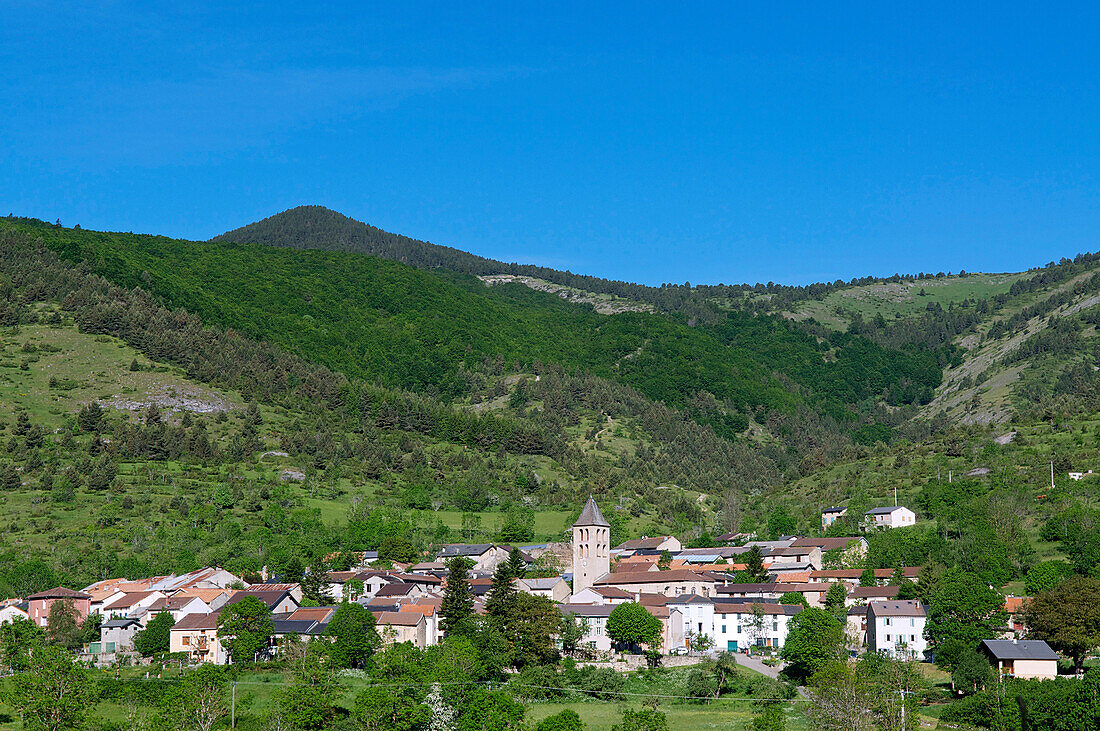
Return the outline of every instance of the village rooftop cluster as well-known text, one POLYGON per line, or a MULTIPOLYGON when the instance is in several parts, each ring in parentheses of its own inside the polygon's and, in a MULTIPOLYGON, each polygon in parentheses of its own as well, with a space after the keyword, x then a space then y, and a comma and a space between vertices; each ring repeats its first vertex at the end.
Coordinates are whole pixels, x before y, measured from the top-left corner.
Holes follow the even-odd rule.
MULTIPOLYGON (((672 655, 712 651, 776 653, 785 643, 790 620, 806 607, 826 607, 830 595, 843 598, 852 652, 880 652, 899 659, 929 660, 925 631, 927 607, 918 600, 897 598, 900 587, 891 580, 919 581, 919 567, 874 570, 874 582, 868 582, 866 569, 824 569, 823 558, 828 551, 851 566, 861 563, 869 545, 864 537, 787 537, 766 541, 741 534, 719 535, 720 547, 687 549, 673 536, 645 537, 610 546, 610 524, 590 496, 573 528, 571 542, 519 546, 518 553, 529 567, 549 552, 566 569, 556 576, 515 579, 517 590, 548 598, 564 613, 582 620, 584 635, 579 645, 597 657, 618 649, 606 632, 606 621, 617 605, 635 602, 661 622, 660 654, 672 655), (764 573, 756 583, 737 580, 755 559, 764 573)), ((224 569, 211 567, 176 576, 103 580, 78 590, 60 587, 3 603, 0 624, 22 618, 46 629, 54 602, 69 603, 79 619, 98 613, 102 619, 100 640, 83 646, 84 659, 104 665, 126 658, 137 660, 134 637, 162 612, 171 615, 170 650, 193 663, 229 664, 234 660, 220 639, 218 619, 223 609, 252 596, 269 609, 275 630, 264 656, 237 660, 273 659, 285 637, 321 638, 340 602, 357 602, 371 612, 384 643, 407 642, 421 649, 439 643, 444 634, 439 620, 449 558, 462 557, 468 561, 475 613, 483 613, 493 571, 517 549, 493 544, 447 544, 431 560, 384 569, 372 568, 377 552, 362 552, 357 569, 327 572, 324 582, 331 605, 310 606, 299 583, 247 583, 224 569)), ((1014 619, 1003 639, 984 641, 980 648, 1001 676, 1044 679, 1056 677, 1058 656, 1045 642, 1017 638, 1022 626, 1014 619)), ((868 510, 869 525, 881 529, 913 524, 913 513, 904 507, 868 510)), ((1023 598, 1008 597, 1005 607, 1012 616, 1021 609, 1023 598)), ((834 508, 822 512, 823 526, 836 517, 834 508)))

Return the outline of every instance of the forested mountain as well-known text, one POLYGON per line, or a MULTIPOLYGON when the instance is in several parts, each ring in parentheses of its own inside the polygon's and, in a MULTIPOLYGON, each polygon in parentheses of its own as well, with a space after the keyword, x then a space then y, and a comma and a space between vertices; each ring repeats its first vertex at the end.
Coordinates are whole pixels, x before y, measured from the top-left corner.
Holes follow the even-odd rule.
POLYGON ((689 286, 669 285, 657 288, 526 264, 502 262, 478 256, 450 247, 429 243, 379 229, 320 206, 300 206, 214 237, 213 242, 259 243, 268 245, 304 249, 319 249, 361 253, 401 262, 422 269, 438 268, 476 276, 503 274, 531 276, 561 285, 598 293, 610 294, 650 304, 668 312, 678 312, 707 321, 715 319, 718 315, 714 306, 689 286))
POLYGON ((862 337, 836 331, 817 337, 782 317, 742 312, 725 313, 716 323, 691 325, 678 316, 632 312, 609 316, 515 284, 486 287, 472 277, 451 272, 427 272, 362 254, 267 247, 255 244, 195 243, 150 236, 98 233, 9 220, 5 225, 42 239, 47 247, 122 286, 139 286, 172 307, 182 307, 208 321, 271 342, 343 374, 452 399, 468 396, 468 373, 496 359, 516 370, 537 370, 548 365, 605 378, 637 390, 646 397, 679 408, 730 438, 774 413, 790 418, 808 411, 861 440, 881 439, 898 420, 872 408, 879 401, 898 407, 928 402, 941 376, 937 354, 886 349, 862 337))

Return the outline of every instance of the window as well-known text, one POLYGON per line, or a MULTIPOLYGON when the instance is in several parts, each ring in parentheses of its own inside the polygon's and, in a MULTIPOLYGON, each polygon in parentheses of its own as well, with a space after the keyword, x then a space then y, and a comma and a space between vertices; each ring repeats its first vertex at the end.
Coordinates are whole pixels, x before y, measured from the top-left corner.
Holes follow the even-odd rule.
POLYGON ((190 644, 190 637, 186 636, 185 636, 183 637, 182 638, 182 645, 187 646, 190 644))
POLYGON ((778 623, 777 621, 773 621, 773 631, 778 631, 778 623))
POLYGON ((884 626, 890 626, 891 624, 891 620, 889 617, 885 618, 884 619, 884 626))
POLYGON ((703 624, 702 622, 698 622, 698 632, 701 633, 703 632, 703 624))
POLYGON ((727 626, 724 624, 722 625, 721 626, 721 632, 722 634, 726 634, 727 630, 727 626))
POLYGON ((724 620, 726 620, 726 613, 722 613, 721 615, 721 619, 724 620))
POLYGON ((886 637, 886 641, 888 644, 891 640, 891 635, 887 634, 886 637))
POLYGON ((910 618, 910 627, 915 627, 915 618, 910 618))

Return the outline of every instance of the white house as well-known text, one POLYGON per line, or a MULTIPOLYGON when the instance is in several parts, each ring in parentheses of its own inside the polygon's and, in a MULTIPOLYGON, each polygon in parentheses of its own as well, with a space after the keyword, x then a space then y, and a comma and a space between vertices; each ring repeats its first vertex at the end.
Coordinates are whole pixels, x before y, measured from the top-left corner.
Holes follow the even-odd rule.
POLYGON ((838 519, 846 514, 848 508, 844 507, 830 507, 823 510, 821 514, 821 521, 822 529, 826 529, 838 519))
POLYGON ((14 604, 10 604, 0 610, 0 624, 7 624, 18 619, 30 619, 31 616, 14 604))
POLYGON ((159 600, 165 599, 166 595, 159 591, 129 592, 122 594, 101 609, 104 620, 108 620, 116 618, 132 617, 142 613, 147 608, 159 600))
POLYGON ((895 528, 915 525, 915 516, 914 512, 902 506, 884 507, 871 509, 865 513, 865 524, 871 528, 895 528))
POLYGON ((692 638, 702 635, 709 636, 712 648, 717 646, 714 623, 714 603, 710 598, 692 594, 684 596, 677 597, 668 601, 666 606, 677 609, 683 618, 683 635, 685 644, 689 645, 692 638))
POLYGON ((927 644, 924 638, 924 632, 927 615, 925 607, 918 601, 913 600, 899 601, 870 601, 867 606, 867 646, 869 652, 882 652, 894 658, 905 659, 922 658, 927 650, 927 644))
POLYGON ((802 610, 801 605, 786 605, 775 603, 754 602, 750 603, 723 603, 719 602, 714 604, 714 633, 717 649, 733 652, 753 647, 762 648, 780 648, 785 643, 790 620, 802 610))
POLYGON ((789 620, 801 610, 801 605, 785 605, 769 602, 726 602, 696 595, 689 595, 670 600, 666 606, 679 611, 683 619, 685 646, 696 636, 703 635, 710 637, 712 649, 734 652, 752 647, 780 648, 784 643, 787 635, 789 620))

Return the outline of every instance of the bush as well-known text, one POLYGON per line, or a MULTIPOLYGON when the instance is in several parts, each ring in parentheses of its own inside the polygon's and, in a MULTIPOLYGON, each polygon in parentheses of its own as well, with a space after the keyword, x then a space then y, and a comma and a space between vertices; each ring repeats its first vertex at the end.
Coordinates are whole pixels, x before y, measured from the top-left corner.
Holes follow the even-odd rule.
POLYGON ((565 709, 559 713, 548 717, 544 719, 536 725, 535 731, 580 731, 586 727, 576 712, 570 709, 565 709))
POLYGON ((566 692, 559 689, 565 687, 561 676, 553 666, 543 665, 528 665, 512 677, 508 683, 516 696, 536 700, 550 700, 563 698, 566 692))

